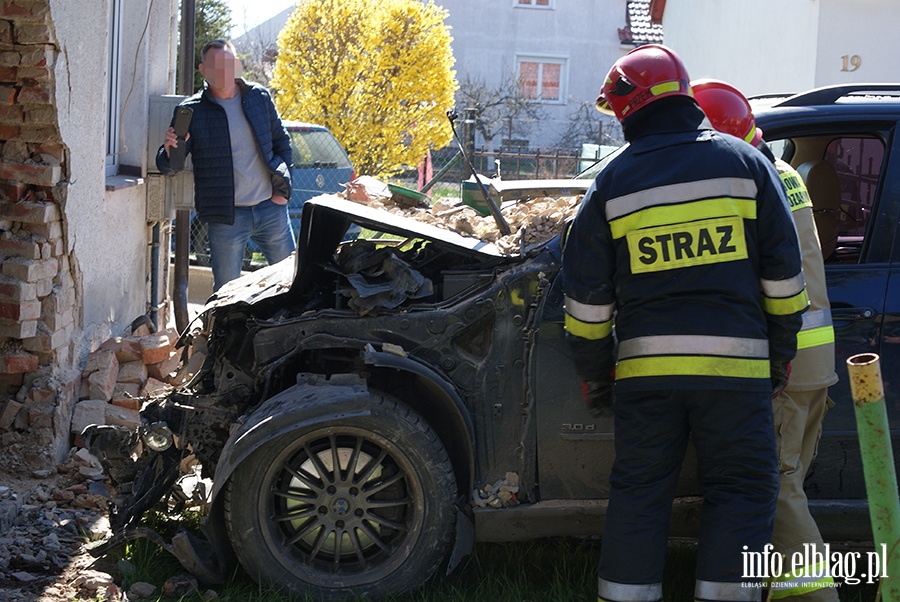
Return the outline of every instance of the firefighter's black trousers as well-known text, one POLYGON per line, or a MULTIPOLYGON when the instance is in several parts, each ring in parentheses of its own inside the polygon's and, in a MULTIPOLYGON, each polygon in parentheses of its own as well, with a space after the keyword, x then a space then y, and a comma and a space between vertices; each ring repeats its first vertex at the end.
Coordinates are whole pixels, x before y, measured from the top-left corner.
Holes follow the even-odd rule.
POLYGON ((771 399, 767 393, 724 390, 677 390, 671 391, 617 392, 615 408, 615 462, 612 470, 610 502, 603 532, 599 579, 622 584, 661 584, 672 502, 689 438, 697 452, 699 480, 704 493, 696 574, 698 580, 723 583, 756 581, 743 577, 743 552, 760 552, 771 537, 778 486, 778 469, 774 437, 771 399))

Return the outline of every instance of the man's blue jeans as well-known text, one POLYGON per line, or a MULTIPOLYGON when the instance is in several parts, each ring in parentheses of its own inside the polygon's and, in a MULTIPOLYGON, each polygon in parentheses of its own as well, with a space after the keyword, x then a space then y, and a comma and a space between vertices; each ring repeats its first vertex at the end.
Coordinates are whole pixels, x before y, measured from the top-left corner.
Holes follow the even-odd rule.
POLYGON ((210 258, 214 280, 213 291, 217 291, 222 285, 240 276, 247 242, 251 239, 257 244, 269 264, 274 264, 288 257, 295 249, 295 241, 288 215, 287 205, 279 205, 267 200, 254 206, 248 207, 235 207, 234 224, 208 223, 210 258))

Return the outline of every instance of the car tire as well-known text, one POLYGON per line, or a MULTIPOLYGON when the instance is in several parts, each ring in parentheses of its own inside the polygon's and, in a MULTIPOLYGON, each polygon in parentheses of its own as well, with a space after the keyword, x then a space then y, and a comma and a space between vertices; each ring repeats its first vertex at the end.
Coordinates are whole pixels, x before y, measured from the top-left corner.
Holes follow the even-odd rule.
POLYGON ((225 518, 230 540, 243 568, 259 581, 282 589, 311 595, 318 600, 331 600, 351 594, 359 596, 390 596, 419 587, 434 574, 449 552, 454 530, 456 487, 452 466, 443 444, 429 425, 409 407, 389 396, 372 392, 369 416, 350 416, 296 430, 265 443, 236 468, 225 490, 225 518))

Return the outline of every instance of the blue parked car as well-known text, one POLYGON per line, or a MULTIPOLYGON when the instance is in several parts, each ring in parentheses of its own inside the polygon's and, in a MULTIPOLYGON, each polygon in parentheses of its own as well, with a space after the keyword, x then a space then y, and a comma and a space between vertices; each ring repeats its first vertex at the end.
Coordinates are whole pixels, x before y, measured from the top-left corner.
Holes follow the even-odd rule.
MULTIPOLYGON (((352 164, 346 152, 331 132, 322 125, 293 121, 283 121, 284 125, 290 136, 293 149, 292 166, 293 189, 288 208, 293 231, 296 235, 299 230, 301 210, 305 201, 321 194, 341 192, 345 184, 355 179, 356 175, 352 164)), ((200 265, 209 265, 208 237, 206 224, 196 218, 196 212, 191 211, 191 246, 190 251, 193 261, 200 265)), ((251 239, 246 252, 244 263, 245 269, 251 267, 252 254, 260 251, 251 239)))

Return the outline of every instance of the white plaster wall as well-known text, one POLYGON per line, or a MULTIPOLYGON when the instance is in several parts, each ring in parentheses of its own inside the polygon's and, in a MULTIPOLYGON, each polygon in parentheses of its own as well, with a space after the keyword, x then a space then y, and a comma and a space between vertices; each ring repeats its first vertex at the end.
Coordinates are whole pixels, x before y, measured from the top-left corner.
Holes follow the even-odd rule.
MULTIPOLYGON (((728 81, 748 95, 801 91, 816 86, 817 45, 819 39, 819 14, 824 0, 667 0, 663 23, 664 42, 680 55, 692 79, 710 77, 728 81)), ((822 39, 822 44, 833 44, 834 40, 822 39)))
POLYGON ((816 86, 845 83, 866 82, 900 82, 900 65, 896 59, 900 54, 900 37, 897 33, 897 26, 900 21, 900 3, 895 0, 821 0, 822 6, 819 28, 819 38, 815 82, 816 86), (855 55, 861 58, 859 69, 851 70, 850 58, 855 55), (844 56, 848 57, 848 70, 843 72, 844 56))
MULTIPOLYGON (((76 360, 112 334, 120 334, 134 318, 148 310, 147 286, 149 275, 148 245, 150 231, 146 222, 145 185, 139 185, 112 192, 106 190, 105 159, 108 0, 50 0, 51 13, 61 52, 55 66, 56 96, 59 124, 63 140, 69 150, 68 194, 64 210, 70 258, 75 267, 76 287, 82 318, 75 335, 76 360)), ((169 84, 170 24, 175 0, 125 0, 123 10, 121 101, 132 91, 123 118, 126 135, 121 159, 123 163, 139 166, 146 173, 147 151, 147 106, 149 93, 165 93, 169 84), (148 13, 151 18, 144 40, 139 40, 148 13)))

